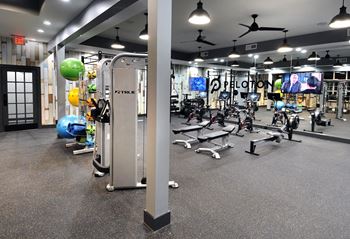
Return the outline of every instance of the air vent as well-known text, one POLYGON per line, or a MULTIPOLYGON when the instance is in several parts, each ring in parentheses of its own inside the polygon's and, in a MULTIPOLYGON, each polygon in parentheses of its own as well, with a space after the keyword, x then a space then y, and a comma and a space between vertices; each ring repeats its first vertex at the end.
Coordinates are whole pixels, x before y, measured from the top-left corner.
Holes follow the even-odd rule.
POLYGON ((246 45, 245 48, 246 51, 256 50, 257 48, 257 43, 253 43, 253 44, 246 45))

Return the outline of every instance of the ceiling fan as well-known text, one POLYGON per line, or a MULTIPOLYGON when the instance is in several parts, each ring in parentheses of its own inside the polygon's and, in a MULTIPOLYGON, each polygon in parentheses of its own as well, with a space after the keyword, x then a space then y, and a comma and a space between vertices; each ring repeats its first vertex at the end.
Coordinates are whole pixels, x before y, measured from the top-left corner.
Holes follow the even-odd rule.
POLYGON ((256 23, 256 19, 258 16, 258 14, 254 14, 250 16, 252 17, 254 21, 253 22, 250 26, 243 24, 240 23, 239 25, 249 28, 247 29, 249 30, 240 36, 238 37, 240 38, 246 35, 251 32, 262 31, 282 31, 286 28, 269 27, 258 27, 260 26, 256 23))
POLYGON ((213 46, 216 45, 216 44, 206 40, 205 41, 206 37, 202 35, 203 30, 199 29, 201 30, 198 30, 199 34, 198 36, 195 40, 189 41, 179 42, 182 43, 197 42, 202 43, 213 46))

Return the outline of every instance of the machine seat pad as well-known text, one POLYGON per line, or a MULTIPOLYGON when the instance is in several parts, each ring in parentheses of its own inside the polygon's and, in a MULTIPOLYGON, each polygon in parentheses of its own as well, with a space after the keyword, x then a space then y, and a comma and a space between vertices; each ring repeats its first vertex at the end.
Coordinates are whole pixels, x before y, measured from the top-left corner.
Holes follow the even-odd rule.
POLYGON ((204 142, 209 140, 213 140, 214 139, 223 137, 229 135, 230 132, 225 131, 221 130, 223 131, 218 131, 203 135, 198 137, 198 139, 200 142, 204 142))
POLYGON ((174 129, 172 130, 174 134, 176 134, 188 132, 195 131, 199 130, 203 128, 203 126, 197 125, 193 126, 190 126, 177 129, 174 129))
POLYGON ((268 135, 276 137, 283 137, 283 134, 279 132, 267 132, 267 136, 268 135))

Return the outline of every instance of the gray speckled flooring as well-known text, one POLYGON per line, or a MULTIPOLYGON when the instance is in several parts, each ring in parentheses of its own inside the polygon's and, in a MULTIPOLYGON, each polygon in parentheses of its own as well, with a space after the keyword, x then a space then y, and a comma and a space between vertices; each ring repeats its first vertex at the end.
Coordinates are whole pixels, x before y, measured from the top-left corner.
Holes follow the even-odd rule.
MULTIPOLYGON (((222 160, 213 160, 209 155, 197 154, 178 145, 171 145, 171 178, 176 180, 180 185, 179 189, 170 191, 170 205, 172 212, 172 224, 156 233, 149 232, 142 224, 145 199, 145 190, 109 192, 105 190, 107 178, 96 178, 92 176, 91 155, 72 156, 71 149, 64 148, 65 141, 56 139, 54 129, 41 129, 17 132, 0 133, 0 238, 172 238, 276 238, 280 239, 313 238, 317 239, 350 238, 350 162, 349 158, 350 150, 349 145, 296 136, 303 140, 302 144, 293 142, 269 143, 258 146, 257 150, 261 155, 257 157, 244 153, 250 139, 263 137, 264 133, 247 135, 243 138, 232 136, 230 141, 237 146, 229 151, 222 152, 222 160)), ((173 117, 173 127, 180 126, 181 119, 173 117)))

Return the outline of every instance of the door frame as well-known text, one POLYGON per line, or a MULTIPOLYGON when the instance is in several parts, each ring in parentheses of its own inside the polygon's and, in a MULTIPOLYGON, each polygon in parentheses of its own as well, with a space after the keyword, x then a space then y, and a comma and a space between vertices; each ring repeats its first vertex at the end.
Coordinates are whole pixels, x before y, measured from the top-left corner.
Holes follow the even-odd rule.
POLYGON ((29 66, 13 65, 0 64, 0 100, 3 104, 0 107, 0 131, 4 131, 19 130, 35 128, 41 128, 41 72, 40 67, 33 66, 29 66), (10 127, 6 129, 5 125, 4 125, 6 121, 5 116, 4 108, 5 100, 4 96, 8 97, 7 96, 7 78, 6 71, 11 71, 33 72, 33 104, 34 124, 23 125, 19 125, 16 127, 10 127), (6 78, 6 83, 5 81, 6 78))

